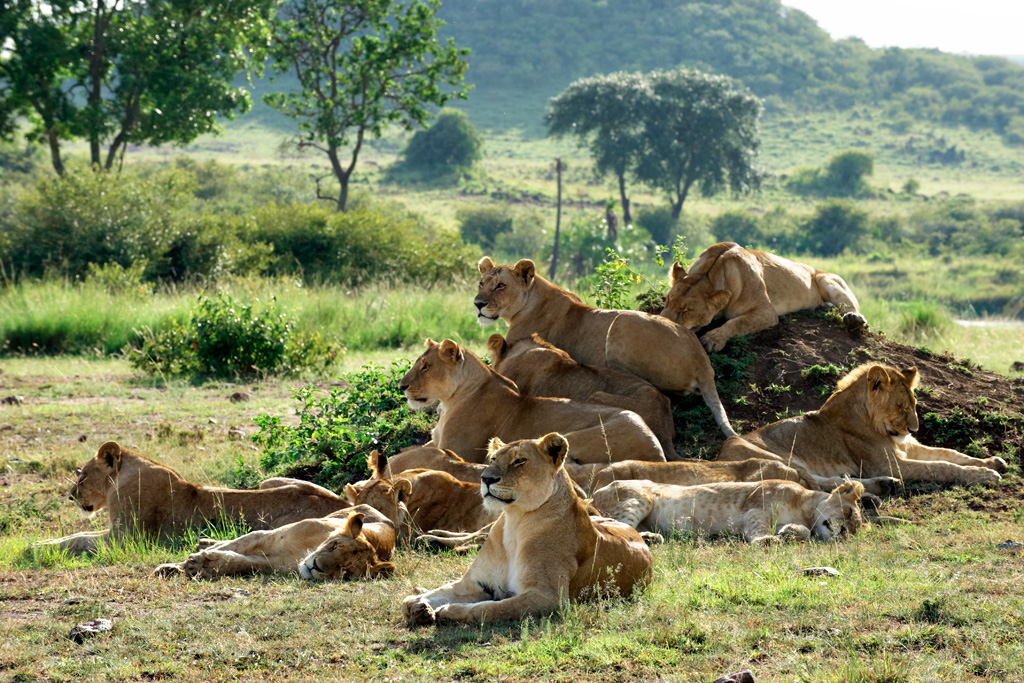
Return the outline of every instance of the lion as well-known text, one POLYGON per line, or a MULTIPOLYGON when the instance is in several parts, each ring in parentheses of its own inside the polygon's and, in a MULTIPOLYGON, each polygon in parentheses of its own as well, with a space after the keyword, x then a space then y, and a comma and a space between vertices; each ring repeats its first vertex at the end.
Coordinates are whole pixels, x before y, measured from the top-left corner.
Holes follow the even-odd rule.
POLYGON ((480 462, 485 455, 488 441, 492 436, 510 440, 534 437, 552 431, 564 432, 578 460, 588 462, 606 462, 625 459, 664 461, 665 456, 655 436, 635 413, 607 406, 550 398, 535 398, 520 394, 515 384, 486 365, 475 355, 448 338, 439 344, 427 339, 427 348, 401 380, 399 385, 412 409, 423 409, 440 400, 440 416, 428 445, 451 450, 468 462, 480 462))
POLYGON ((479 324, 488 325, 500 318, 508 323, 507 340, 511 343, 537 334, 581 363, 592 366, 607 366, 632 372, 664 392, 700 393, 725 436, 735 435, 718 394, 709 358, 693 332, 664 318, 630 310, 605 310, 584 305, 577 296, 538 276, 534 261, 523 259, 512 265, 495 265, 489 257, 483 257, 477 265, 482 275, 474 302, 479 324))
POLYGON ((687 460, 662 463, 627 460, 605 466, 566 462, 565 467, 571 479, 586 491, 595 491, 615 481, 624 480, 647 480, 655 483, 685 486, 721 482, 756 482, 770 479, 794 481, 808 488, 816 488, 813 483, 808 481, 794 469, 774 460, 752 458, 747 460, 731 462, 720 462, 700 460, 687 460))
POLYGON ((670 400, 653 385, 630 372, 605 366, 588 366, 577 362, 566 352, 551 345, 538 335, 509 343, 501 334, 493 334, 487 344, 493 369, 512 380, 523 394, 540 397, 556 397, 611 406, 637 413, 656 436, 667 458, 675 456, 673 440, 675 430, 670 400))
POLYGON ((391 478, 407 470, 426 469, 444 471, 461 481, 478 484, 484 465, 479 463, 471 463, 464 460, 451 450, 444 450, 430 446, 424 446, 406 450, 389 457, 384 470, 384 477, 391 478))
POLYGON ((270 529, 308 518, 322 517, 348 506, 344 499, 321 487, 294 479, 275 479, 264 482, 259 490, 238 490, 208 487, 187 482, 176 470, 119 445, 116 441, 109 441, 100 446, 97 454, 76 471, 76 479, 69 496, 85 513, 92 514, 107 508, 109 516, 109 528, 105 531, 89 531, 39 543, 77 554, 94 552, 97 543, 115 541, 128 534, 139 533, 156 538, 169 538, 209 522, 239 522, 256 529, 270 529))
POLYGON ((873 363, 857 367, 838 382, 836 390, 819 410, 775 422, 743 436, 726 439, 717 458, 720 462, 769 457, 792 467, 825 490, 837 486, 846 476, 860 481, 871 494, 888 495, 903 481, 922 481, 968 483, 990 483, 1000 480, 1000 472, 1006 472, 1006 462, 1000 457, 975 458, 951 449, 924 446, 910 434, 919 428, 914 390, 918 382, 918 372, 915 366, 902 371, 888 365, 873 363))
POLYGON ((577 497, 562 466, 570 443, 560 434, 550 433, 539 439, 517 441, 506 445, 496 438, 489 443, 488 462, 479 490, 485 506, 500 514, 480 552, 462 578, 430 591, 406 597, 402 604, 403 615, 409 627, 444 622, 489 622, 522 618, 556 609, 563 600, 592 598, 610 592, 627 597, 652 581, 652 558, 649 549, 636 531, 615 521, 590 516, 583 501, 577 497))
POLYGON ((677 532, 706 536, 738 532, 750 543, 761 544, 781 539, 808 540, 813 536, 824 542, 845 534, 855 534, 863 526, 859 501, 865 490, 859 482, 846 481, 830 492, 811 491, 794 482, 777 480, 758 482, 728 482, 683 486, 635 480, 614 481, 594 493, 592 504, 600 512, 641 531, 662 534, 677 532))
POLYGON ((708 352, 720 351, 731 337, 759 332, 778 324, 780 315, 830 304, 843 311, 843 321, 849 331, 854 332, 866 325, 855 296, 843 279, 837 275, 763 251, 746 249, 733 242, 722 242, 707 248, 696 260, 689 271, 679 263, 673 263, 670 273, 671 287, 660 315, 694 331, 707 326, 717 317, 725 317, 727 322, 702 336, 701 341, 708 352))

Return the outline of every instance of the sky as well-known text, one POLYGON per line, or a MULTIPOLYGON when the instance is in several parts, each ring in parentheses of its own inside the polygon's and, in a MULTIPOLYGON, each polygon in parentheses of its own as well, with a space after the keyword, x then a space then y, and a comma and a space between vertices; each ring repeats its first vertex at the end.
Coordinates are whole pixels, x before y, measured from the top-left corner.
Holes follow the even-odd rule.
POLYGON ((858 37, 871 47, 937 48, 945 52, 983 55, 1024 56, 1024 0, 782 0, 783 5, 799 9, 810 16, 835 39, 858 37))

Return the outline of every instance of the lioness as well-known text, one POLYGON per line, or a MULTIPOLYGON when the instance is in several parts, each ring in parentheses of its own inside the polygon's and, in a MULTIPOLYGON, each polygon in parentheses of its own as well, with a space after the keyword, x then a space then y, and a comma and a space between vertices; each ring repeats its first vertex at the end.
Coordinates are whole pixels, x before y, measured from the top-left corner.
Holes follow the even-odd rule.
POLYGON ((533 437, 555 430, 565 433, 577 459, 587 462, 606 462, 624 459, 665 461, 664 454, 655 436, 635 413, 597 404, 581 403, 561 399, 528 397, 520 394, 515 384, 487 366, 474 354, 448 338, 439 344, 427 339, 427 349, 416 361, 399 383, 412 409, 422 409, 440 400, 440 415, 429 445, 451 450, 467 461, 480 462, 484 457, 490 437, 512 440, 533 437))
POLYGON ((813 535, 820 540, 827 541, 845 532, 853 535, 863 524, 858 501, 865 490, 859 482, 845 482, 831 492, 809 491, 795 482, 772 480, 761 482, 727 482, 689 486, 681 486, 634 480, 613 482, 595 492, 592 503, 600 512, 642 531, 664 534, 675 532, 704 535, 739 533, 751 543, 759 544, 778 539, 808 540, 813 535))
POLYGON ((499 334, 493 334, 487 343, 493 369, 512 380, 523 394, 540 397, 556 397, 611 406, 635 412, 641 417, 657 438, 666 456, 670 458, 675 456, 673 441, 675 431, 670 400, 653 385, 630 372, 605 366, 589 366, 577 362, 566 352, 553 346, 537 335, 509 343, 499 334))
MULTIPOLYGON (((482 276, 474 303, 479 324, 487 325, 500 318, 508 323, 507 341, 512 342, 537 334, 581 363, 594 366, 609 366, 634 373, 664 392, 700 393, 726 437, 735 435, 717 392, 713 371, 705 351, 691 331, 664 318, 630 310, 604 310, 585 305, 575 295, 538 276, 534 262, 524 259, 513 265, 495 265, 489 257, 483 257, 478 264, 482 276)), ((574 447, 574 458, 579 451, 574 447)))
POLYGON ((701 460, 688 460, 662 463, 627 460, 605 466, 592 464, 588 465, 566 462, 565 467, 572 480, 586 491, 595 491, 615 481, 626 480, 647 480, 655 483, 685 486, 719 482, 756 482, 771 479, 794 481, 808 488, 815 488, 794 469, 774 460, 752 458, 747 460, 731 462, 712 462, 701 460))
POLYGON ((322 517, 348 506, 344 499, 319 486, 295 480, 269 480, 270 486, 255 490, 237 490, 207 487, 188 482, 174 469, 154 461, 113 441, 101 445, 97 454, 76 471, 76 479, 69 496, 84 512, 92 514, 106 507, 109 515, 109 529, 103 532, 89 531, 39 543, 40 546, 54 546, 73 553, 93 553, 98 540, 112 541, 130 533, 140 533, 156 537, 170 537, 210 521, 236 521, 258 529, 273 528, 308 518, 322 517))
POLYGON ((478 622, 514 619, 552 610, 563 600, 588 598, 610 590, 625 597, 650 583, 652 576, 652 554, 636 531, 615 521, 589 517, 585 504, 576 496, 562 465, 569 447, 565 438, 555 432, 536 440, 522 440, 507 445, 494 438, 489 445, 488 462, 479 491, 487 507, 501 514, 484 545, 463 578, 427 592, 407 597, 401 606, 408 626, 447 621, 478 622))
POLYGON ((838 485, 844 477, 856 478, 872 494, 885 495, 900 483, 896 480, 972 483, 998 482, 1007 465, 1001 457, 974 458, 951 449, 929 447, 921 444, 910 434, 919 428, 914 390, 919 378, 916 366, 900 371, 883 363, 858 366, 838 382, 836 390, 819 410, 773 423, 744 436, 726 439, 717 460, 732 461, 750 458, 771 458, 789 465, 825 489, 838 485))
POLYGON ((427 469, 443 471, 453 476, 461 481, 478 484, 484 465, 465 461, 451 450, 444 450, 430 446, 424 446, 403 451, 388 458, 385 466, 384 477, 391 478, 407 470, 420 469, 427 469))
POLYGON ((701 340, 708 352, 720 351, 731 337, 757 332, 778 324, 779 315, 831 304, 844 311, 843 320, 849 330, 854 331, 863 327, 867 322, 860 313, 856 297, 840 276, 763 251, 746 249, 733 242, 722 242, 707 248, 696 260, 689 271, 679 263, 673 263, 670 273, 672 285, 661 315, 691 330, 697 330, 709 324, 717 317, 724 317, 729 321, 704 335, 701 340))

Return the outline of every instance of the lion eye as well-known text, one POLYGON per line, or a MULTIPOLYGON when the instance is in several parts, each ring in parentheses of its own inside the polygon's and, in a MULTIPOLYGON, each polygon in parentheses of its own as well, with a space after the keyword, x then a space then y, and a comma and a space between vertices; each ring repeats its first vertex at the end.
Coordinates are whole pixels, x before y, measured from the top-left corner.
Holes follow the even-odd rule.
POLYGON ((526 464, 527 460, 525 459, 516 459, 512 464, 513 467, 518 467, 523 465, 526 464))
POLYGON ((504 283, 500 283, 495 287, 495 291, 501 290, 504 289, 506 285, 504 283))

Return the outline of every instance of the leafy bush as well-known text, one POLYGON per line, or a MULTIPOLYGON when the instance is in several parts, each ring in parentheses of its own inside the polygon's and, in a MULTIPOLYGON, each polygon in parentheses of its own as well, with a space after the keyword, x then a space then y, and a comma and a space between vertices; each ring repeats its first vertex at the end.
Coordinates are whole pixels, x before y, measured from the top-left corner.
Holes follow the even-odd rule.
POLYGON ((658 206, 660 207, 641 208, 636 217, 636 224, 646 230, 656 244, 668 244, 672 242, 677 234, 680 220, 673 217, 671 207, 658 206))
POLYGON ((464 112, 452 109, 442 109, 435 121, 429 128, 415 132, 403 152, 402 170, 406 170, 435 182, 454 180, 458 175, 467 171, 481 158, 482 138, 464 112))
MULTIPOLYGON (((370 450, 376 449, 385 454, 392 454, 430 432, 434 418, 426 413, 410 411, 403 393, 398 390, 399 379, 410 369, 409 361, 397 360, 388 369, 370 364, 355 372, 343 375, 344 386, 325 390, 308 385, 293 394, 300 404, 298 411, 299 425, 284 425, 279 417, 263 415, 254 419, 260 430, 253 438, 264 449, 259 461, 264 475, 287 475, 301 471, 320 484, 339 491, 343 484, 366 476, 365 459, 370 450)), ((251 480, 240 464, 239 477, 251 480)))
POLYGON ((814 254, 833 257, 848 248, 856 247, 869 232, 868 214, 845 200, 831 199, 817 207, 814 215, 802 225, 806 248, 814 254))
POLYGON ((763 239, 762 229, 756 217, 745 211, 729 210, 720 214, 713 219, 710 228, 714 238, 718 241, 730 241, 735 242, 745 247, 752 247, 761 243, 763 239))
POLYGON ((497 237, 513 231, 514 219, 508 205, 487 205, 485 206, 470 206, 459 209, 456 214, 456 219, 462 239, 466 242, 477 244, 485 251, 490 251, 494 249, 497 237))
POLYGON ((786 188, 796 194, 829 197, 851 197, 861 195, 870 191, 870 187, 864 178, 873 174, 874 164, 874 155, 857 149, 851 149, 833 155, 824 169, 798 168, 786 182, 786 188))
POLYGON ((339 349, 337 345, 323 340, 319 333, 297 333, 285 314, 277 312, 274 298, 263 308, 238 301, 226 294, 219 293, 213 299, 201 295, 186 324, 173 319, 162 331, 143 330, 139 346, 130 347, 127 351, 131 366, 153 375, 233 378, 249 378, 268 375, 293 373, 306 369, 322 370, 336 360, 339 349))

